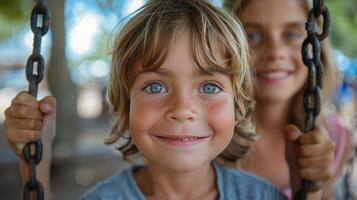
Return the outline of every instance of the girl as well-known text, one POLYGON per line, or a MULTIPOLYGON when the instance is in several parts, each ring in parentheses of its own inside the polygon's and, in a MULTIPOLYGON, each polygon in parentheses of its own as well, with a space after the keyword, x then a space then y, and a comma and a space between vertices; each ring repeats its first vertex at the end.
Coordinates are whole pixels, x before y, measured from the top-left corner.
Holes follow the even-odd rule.
MULTIPOLYGON (((289 185, 289 171, 285 158, 284 129, 290 124, 298 124, 299 128, 303 127, 301 118, 302 114, 297 112, 303 111, 301 99, 303 90, 307 77, 307 67, 302 63, 301 52, 302 43, 306 36, 305 25, 307 14, 311 7, 308 1, 288 0, 271 0, 267 1, 261 0, 225 0, 225 7, 233 12, 241 21, 247 34, 251 49, 251 63, 256 73, 257 81, 255 89, 256 107, 253 114, 257 125, 257 131, 262 138, 253 146, 251 154, 237 163, 238 167, 262 177, 275 185, 291 198, 291 189, 289 185)), ((323 110, 317 122, 318 126, 316 131, 320 131, 325 135, 330 135, 337 147, 334 153, 336 158, 333 162, 333 172, 336 179, 348 155, 346 148, 346 131, 336 116, 327 116, 327 106, 322 106, 323 110)), ((331 58, 327 41, 322 43, 322 60, 324 64, 323 94, 326 103, 333 89, 337 71, 331 58)), ((301 171, 301 174, 309 174, 316 179, 316 174, 326 162, 323 157, 314 160, 306 154, 306 159, 299 160, 300 166, 305 165, 307 161, 315 162, 315 170, 301 171)), ((331 197, 329 190, 333 179, 324 179, 328 183, 324 193, 324 198, 331 197)), ((329 149, 327 141, 324 148, 329 149)), ((322 187, 322 181, 317 189, 322 187)))

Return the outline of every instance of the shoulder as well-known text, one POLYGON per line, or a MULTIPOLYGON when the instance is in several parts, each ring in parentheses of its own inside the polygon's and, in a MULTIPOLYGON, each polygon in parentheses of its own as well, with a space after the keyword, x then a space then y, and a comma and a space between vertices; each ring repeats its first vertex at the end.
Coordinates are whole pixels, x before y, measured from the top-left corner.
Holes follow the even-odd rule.
POLYGON ((99 200, 103 199, 108 200, 112 200, 138 199, 142 199, 141 193, 137 186, 133 177, 133 171, 140 167, 137 166, 134 166, 121 170, 117 172, 110 177, 98 183, 87 191, 81 198, 81 200, 99 200))
POLYGON ((238 169, 234 168, 227 168, 214 163, 217 176, 217 185, 220 192, 221 199, 247 199, 256 200, 260 199, 267 200, 283 200, 287 199, 285 195, 272 185, 267 182, 261 178, 258 177, 250 173, 242 171, 238 169))

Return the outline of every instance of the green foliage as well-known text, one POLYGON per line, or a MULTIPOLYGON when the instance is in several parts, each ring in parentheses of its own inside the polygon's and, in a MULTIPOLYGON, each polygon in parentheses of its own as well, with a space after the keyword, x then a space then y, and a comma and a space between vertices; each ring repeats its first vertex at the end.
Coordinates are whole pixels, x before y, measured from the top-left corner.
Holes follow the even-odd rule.
POLYGON ((12 34, 20 30, 25 24, 29 19, 31 8, 34 4, 36 2, 27 0, 26 1, 22 0, 0 0, 0 22, 1 26, 0 37, 0 41, 6 40, 10 38, 12 34))
POLYGON ((18 20, 22 20, 24 17, 24 13, 23 13, 21 8, 23 3, 21 0, 14 0, 10 1, 1 1, 0 10, 0 14, 3 16, 7 17, 7 18, 15 21, 18 20))
POLYGON ((355 12, 357 9, 357 0, 327 0, 327 4, 329 8, 332 20, 332 26, 331 39, 334 47, 340 49, 350 57, 357 57, 357 12, 355 12))

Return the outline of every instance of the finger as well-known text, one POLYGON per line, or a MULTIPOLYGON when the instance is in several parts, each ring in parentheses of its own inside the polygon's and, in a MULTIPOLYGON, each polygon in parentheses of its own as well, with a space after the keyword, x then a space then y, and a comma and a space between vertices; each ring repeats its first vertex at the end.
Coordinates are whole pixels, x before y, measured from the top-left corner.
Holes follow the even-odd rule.
POLYGON ((34 119, 41 120, 42 118, 42 113, 38 110, 40 109, 35 109, 31 107, 23 105, 13 105, 9 108, 11 109, 8 109, 6 114, 7 118, 11 118, 28 119, 34 119))
POLYGON ((328 166, 332 163, 333 159, 333 155, 331 154, 332 155, 324 156, 309 158, 302 158, 298 159, 298 164, 300 168, 300 169, 311 168, 318 168, 326 166, 328 166))
POLYGON ((325 153, 324 151, 325 149, 323 148, 325 148, 323 144, 319 144, 315 145, 303 145, 298 147, 297 149, 298 157, 301 158, 305 158, 318 157, 325 153))
POLYGON ((41 100, 40 101, 40 108, 42 112, 48 114, 54 111, 56 107, 56 99, 53 97, 51 96, 47 96, 45 97, 41 100))
POLYGON ((40 131, 36 131, 23 129, 8 129, 7 133, 7 137, 10 143, 27 143, 39 140, 41 137, 41 133, 40 131))
POLYGON ((299 138, 299 143, 302 144, 316 144, 321 143, 324 138, 324 137, 321 133, 319 128, 317 128, 312 131, 304 134, 299 138))
POLYGON ((329 168, 323 167, 319 167, 321 168, 317 168, 301 169, 299 170, 300 176, 304 179, 315 182, 316 181, 326 181, 332 177, 332 170, 329 168))
POLYGON ((37 109, 39 108, 39 103, 35 97, 31 95, 27 92, 26 91, 22 91, 12 100, 12 104, 15 105, 25 105, 37 109))
POLYGON ((17 155, 21 157, 23 153, 22 154, 23 150, 23 149, 25 145, 25 143, 13 143, 8 139, 10 145, 13 150, 13 152, 17 155))
POLYGON ((288 140, 286 141, 294 142, 298 140, 298 139, 302 134, 300 130, 297 126, 291 124, 287 126, 286 125, 284 132, 285 130, 285 138, 288 140))
POLYGON ((329 141, 330 142, 321 143, 313 145, 302 145, 297 148, 297 151, 299 158, 307 158, 324 156, 329 155, 333 156, 333 154, 335 150, 335 145, 333 142, 329 141))
POLYGON ((19 119, 13 118, 4 121, 4 127, 7 129, 21 129, 36 130, 40 131, 42 128, 42 122, 41 120, 25 119, 19 119))

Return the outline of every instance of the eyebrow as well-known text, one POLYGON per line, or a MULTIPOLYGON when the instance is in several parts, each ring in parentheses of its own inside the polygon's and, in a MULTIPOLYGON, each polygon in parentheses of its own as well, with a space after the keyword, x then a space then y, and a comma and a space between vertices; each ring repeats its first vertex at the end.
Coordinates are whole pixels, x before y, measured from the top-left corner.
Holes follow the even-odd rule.
POLYGON ((300 27, 305 28, 305 23, 299 22, 292 22, 285 25, 285 26, 289 27, 293 27, 300 28, 300 27))

